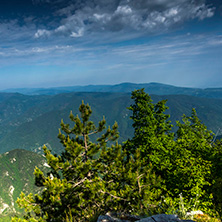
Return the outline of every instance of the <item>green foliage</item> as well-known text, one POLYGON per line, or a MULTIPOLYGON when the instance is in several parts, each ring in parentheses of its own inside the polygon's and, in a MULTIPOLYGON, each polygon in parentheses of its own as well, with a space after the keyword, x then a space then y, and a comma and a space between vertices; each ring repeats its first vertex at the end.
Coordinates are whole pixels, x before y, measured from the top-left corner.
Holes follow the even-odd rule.
POLYGON ((9 216, 0 216, 0 222, 11 222, 11 216, 7 215, 9 216))
POLYGON ((46 172, 47 168, 44 164, 46 162, 45 158, 41 155, 39 155, 29 151, 20 149, 15 150, 11 151, 4 154, 0 155, 0 188, 0 220, 7 221, 11 221, 8 219, 9 215, 14 215, 15 213, 22 214, 23 210, 20 209, 16 203, 16 201, 22 191, 27 194, 30 192, 38 192, 39 188, 34 185, 34 177, 33 172, 36 165, 42 170, 46 172))
POLYGON ((125 143, 124 148, 128 154, 128 156, 132 154, 133 156, 137 149, 139 149, 144 159, 147 163, 151 162, 154 168, 163 179, 165 174, 163 171, 169 168, 170 160, 172 153, 172 149, 174 145, 173 137, 173 133, 170 132, 172 126, 169 120, 168 121, 169 115, 163 113, 169 108, 165 105, 166 101, 164 100, 159 102, 154 105, 149 95, 144 92, 144 88, 140 90, 136 90, 132 92, 132 98, 135 103, 128 108, 133 112, 131 118, 133 121, 134 135, 132 139, 130 139, 125 143))
POLYGON ((210 207, 212 207, 212 195, 210 189, 213 182, 212 177, 212 162, 210 159, 214 149, 214 146, 212 145, 213 135, 211 131, 207 130, 206 126, 198 119, 195 109, 193 109, 192 112, 191 117, 183 116, 183 123, 177 122, 178 127, 176 141, 175 152, 175 160, 174 162, 175 166, 173 169, 173 173, 176 177, 175 176, 174 182, 176 179, 177 183, 170 191, 176 195, 182 192, 185 197, 193 198, 198 194, 201 201, 200 208, 205 210, 210 207))
MULTIPOLYGON (((219 201, 218 194, 220 188, 221 190, 220 175, 218 178, 215 186, 214 199, 213 198, 212 188, 216 177, 211 177, 215 173, 221 175, 221 164, 213 163, 221 158, 221 145, 220 152, 215 152, 215 144, 212 143, 213 135, 199 119, 194 108, 190 117, 184 115, 181 122, 177 122, 178 129, 175 135, 171 131, 171 125, 168 119, 170 115, 164 114, 167 108, 164 100, 154 104, 149 95, 145 93, 143 89, 139 90, 135 90, 132 94, 132 98, 135 103, 128 108, 133 112, 131 119, 133 120, 134 136, 125 143, 124 147, 129 156, 134 154, 137 148, 142 152, 145 162, 151 163, 156 174, 161 176, 164 190, 164 194, 173 200, 182 194, 184 202, 189 202, 190 199, 194 199, 197 195, 200 202, 199 208, 206 212, 213 212, 215 205, 215 200, 219 201)), ((179 208, 179 204, 175 207, 179 208)))
POLYGON ((179 196, 175 198, 169 197, 162 197, 162 199, 159 205, 159 213, 174 214, 179 215, 177 216, 181 219, 193 219, 193 216, 191 212, 198 211, 199 209, 199 203, 200 203, 199 199, 199 195, 196 196, 196 198, 184 199, 182 194, 179 194, 179 196))
POLYGON ((73 127, 61 121, 61 129, 64 133, 59 132, 59 138, 65 149, 62 155, 53 154, 44 146, 44 153, 51 170, 46 176, 38 167, 34 170, 36 185, 43 188, 43 191, 39 194, 25 196, 23 192, 17 202, 21 208, 25 208, 26 212, 23 221, 63 221, 67 220, 82 221, 93 221, 96 215, 110 211, 119 211, 125 213, 142 213, 147 214, 151 212, 161 193, 160 186, 160 178, 155 175, 152 171, 152 166, 144 162, 140 150, 135 151, 136 154, 127 159, 125 152, 119 144, 115 142, 118 137, 118 127, 117 123, 105 130, 106 120, 103 118, 96 127, 90 119, 92 111, 89 105, 82 102, 79 108, 80 116, 75 116, 70 112, 70 120, 74 123, 73 127), (99 135, 96 143, 92 142, 89 137, 93 135, 99 135), (106 144, 114 142, 109 148, 106 144))
POLYGON ((42 193, 27 196, 22 193, 17 203, 26 210, 26 215, 20 222, 39 221, 95 221, 98 215, 111 211, 118 211, 122 213, 141 214, 147 215, 156 212, 176 213, 185 219, 187 211, 200 210, 211 215, 215 215, 215 209, 221 217, 222 211, 221 197, 222 165, 222 156, 221 141, 213 143, 213 134, 198 118, 194 108, 190 116, 184 115, 181 122, 177 122, 177 132, 172 134, 172 126, 167 112, 166 99, 154 104, 149 95, 142 89, 132 92, 132 98, 135 102, 129 108, 132 112, 131 118, 133 122, 134 133, 133 137, 125 142, 123 148, 116 141, 119 135, 117 123, 105 129, 106 122, 104 118, 96 126, 90 119, 92 112, 90 106, 83 103, 79 106, 80 117, 70 113, 70 119, 72 124, 61 122, 61 130, 58 137, 65 149, 61 155, 54 154, 44 146, 45 156, 50 167, 50 171, 47 175, 38 168, 35 169, 35 184, 43 189, 42 193), (160 195, 165 196, 164 201, 160 202, 160 195), (97 138, 95 142, 92 137, 97 138))
POLYGON ((196 198, 184 199, 182 195, 180 193, 179 197, 175 198, 167 197, 163 197, 158 207, 159 212, 157 213, 162 213, 178 215, 180 219, 188 220, 190 219, 197 222, 208 222, 206 221, 213 222, 217 222, 222 221, 218 219, 218 216, 220 215, 216 215, 210 216, 206 214, 199 210, 199 203, 200 205, 199 195, 196 196, 196 198))
MULTIPOLYGON (((171 162, 170 162, 173 155, 173 149, 175 145, 173 138, 174 134, 170 132, 172 126, 168 120, 169 116, 164 112, 169 108, 165 105, 166 101, 164 100, 159 102, 154 105, 149 95, 144 92, 144 88, 140 90, 136 90, 132 92, 132 99, 134 99, 134 104, 129 107, 132 112, 131 120, 133 120, 134 134, 133 138, 128 140, 124 145, 124 148, 129 155, 127 156, 134 155, 136 150, 139 149, 141 153, 146 164, 152 163, 155 171, 163 180, 168 179, 164 176, 166 175, 166 171, 173 167, 171 162)), ((162 184, 162 189, 164 189, 164 184, 162 184)))
POLYGON ((216 143, 214 145, 213 153, 211 156, 213 167, 212 178, 213 176, 214 182, 212 187, 212 191, 214 200, 215 207, 220 216, 220 219, 222 219, 222 141, 216 141, 216 143))

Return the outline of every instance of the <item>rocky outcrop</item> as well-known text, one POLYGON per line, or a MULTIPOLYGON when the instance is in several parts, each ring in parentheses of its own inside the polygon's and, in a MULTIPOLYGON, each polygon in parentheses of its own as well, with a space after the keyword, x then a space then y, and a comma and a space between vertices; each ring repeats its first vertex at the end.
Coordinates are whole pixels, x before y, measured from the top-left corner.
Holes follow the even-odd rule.
POLYGON ((164 214, 154 215, 150 217, 144 218, 140 218, 139 216, 127 215, 122 215, 114 213, 107 213, 106 215, 102 215, 98 218, 97 222, 135 222, 133 221, 140 222, 195 222, 192 220, 181 220, 175 215, 168 215, 164 214))
POLYGON ((194 222, 191 220, 180 220, 176 215, 172 215, 160 214, 161 215, 156 215, 146 218, 141 219, 137 222, 186 222, 184 221, 189 222, 194 222))

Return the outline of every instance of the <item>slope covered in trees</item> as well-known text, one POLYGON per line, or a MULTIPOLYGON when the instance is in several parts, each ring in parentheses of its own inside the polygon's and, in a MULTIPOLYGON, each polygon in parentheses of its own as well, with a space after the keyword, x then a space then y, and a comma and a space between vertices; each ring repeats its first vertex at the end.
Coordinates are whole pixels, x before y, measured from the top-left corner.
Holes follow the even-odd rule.
POLYGON ((61 122, 61 131, 58 136, 64 148, 62 155, 52 154, 50 150, 44 147, 44 152, 48 163, 51 169, 50 173, 46 174, 39 169, 35 168, 35 176, 36 186, 44 188, 41 194, 30 194, 26 197, 23 193, 18 201, 20 206, 26 209, 27 213, 24 219, 14 218, 14 221, 63 221, 67 220, 80 221, 95 221, 98 215, 110 211, 118 211, 124 213, 142 214, 146 215, 159 212, 168 212, 179 208, 179 195, 183 196, 185 205, 192 199, 200 201, 196 208, 212 216, 221 215, 221 166, 222 150, 220 141, 213 143, 213 135, 199 119, 194 108, 190 117, 184 114, 182 121, 178 121, 176 134, 171 131, 172 126, 169 120, 169 115, 164 112, 168 109, 165 100, 153 103, 149 95, 142 90, 137 90, 132 93, 133 104, 129 108, 132 112, 131 116, 134 132, 132 138, 123 143, 123 147, 114 141, 118 138, 117 124, 115 122, 112 128, 105 129, 105 119, 100 120, 96 127, 90 119, 92 111, 89 105, 82 104, 79 108, 80 116, 70 113, 71 124, 61 122), (98 133, 96 142, 90 141, 90 136, 98 133), (115 143, 108 145, 109 140, 115 143), (160 196, 165 197, 163 203, 160 196), (173 207, 168 203, 173 203, 173 207))
POLYGON ((16 201, 22 191, 27 194, 30 192, 38 192, 39 188, 34 185, 34 181, 33 172, 36 165, 45 172, 48 168, 46 164, 46 159, 42 156, 26 150, 19 150, 17 149, 0 155, 0 182, 1 180, 0 187, 0 222, 1 220, 1 216, 12 215, 16 213, 21 211, 16 203, 16 201))
MULTIPOLYGON (((93 112, 92 115, 92 120, 96 122, 104 116, 106 116, 107 124, 112 125, 113 121, 118 121, 120 134, 119 142, 125 141, 133 135, 132 121, 129 119, 130 111, 126 109, 131 103, 130 94, 126 93, 69 93, 52 96, 30 96, 18 94, 4 94, 4 98, 0 99, 0 153, 6 152, 10 150, 20 148, 35 151, 44 144, 49 144, 56 152, 60 152, 62 147, 56 139, 61 118, 65 120, 63 121, 69 122, 68 115, 70 110, 73 110, 74 114, 78 113, 78 107, 82 99, 86 102, 92 105, 93 112)), ((190 96, 180 95, 174 95, 162 96, 152 95, 153 102, 157 102, 166 99, 168 100, 167 105, 171 108, 166 111, 169 115, 173 125, 176 126, 176 120, 181 120, 181 116, 185 114, 189 116, 193 107, 196 109, 199 118, 205 123, 208 128, 216 133, 220 127, 222 129, 222 99, 217 99, 199 98, 190 96)))

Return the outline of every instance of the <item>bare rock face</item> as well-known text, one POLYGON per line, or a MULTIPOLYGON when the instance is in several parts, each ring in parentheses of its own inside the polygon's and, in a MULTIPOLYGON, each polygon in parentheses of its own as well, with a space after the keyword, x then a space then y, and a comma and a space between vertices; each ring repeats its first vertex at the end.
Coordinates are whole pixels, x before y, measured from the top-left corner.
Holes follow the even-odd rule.
POLYGON ((133 221, 142 222, 194 222, 196 221, 188 220, 181 220, 175 215, 168 215, 164 214, 154 215, 153 216, 141 219, 140 217, 131 215, 126 215, 122 216, 115 213, 110 213, 108 214, 99 216, 97 222, 135 222, 133 221))

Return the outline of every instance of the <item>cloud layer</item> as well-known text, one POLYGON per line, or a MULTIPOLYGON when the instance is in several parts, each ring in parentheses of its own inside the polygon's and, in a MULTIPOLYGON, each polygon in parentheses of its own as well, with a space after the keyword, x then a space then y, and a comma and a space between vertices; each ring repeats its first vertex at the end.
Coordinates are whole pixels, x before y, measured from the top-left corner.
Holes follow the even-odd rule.
MULTIPOLYGON (((78 38, 88 33, 119 32, 119 31, 130 32, 157 33, 166 31, 184 22, 194 19, 202 20, 213 16, 215 8, 209 5, 207 5, 205 0, 157 0, 150 1, 144 0, 86 0, 64 1, 60 1, 54 2, 49 0, 45 0, 46 3, 51 4, 55 6, 60 3, 60 8, 55 11, 54 15, 56 18, 60 18, 56 27, 53 28, 47 27, 38 30, 35 34, 36 38, 44 37, 58 34, 78 38)), ((44 0, 35 0, 36 4, 44 2, 44 0)))
POLYGON ((76 84, 106 84, 129 81, 134 82, 144 82, 157 81, 171 84, 188 85, 191 80, 193 85, 203 85, 213 74, 220 76, 222 44, 221 17, 219 9, 221 5, 221 0, 126 0, 22 0, 18 3, 13 0, 8 0, 7 5, 2 4, 0 20, 0 74, 2 87, 6 87, 5 81, 8 81, 8 88, 13 81, 15 86, 32 84, 47 85, 55 80, 57 85, 76 84))

